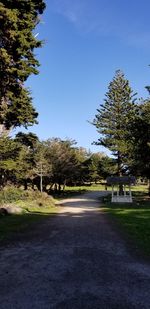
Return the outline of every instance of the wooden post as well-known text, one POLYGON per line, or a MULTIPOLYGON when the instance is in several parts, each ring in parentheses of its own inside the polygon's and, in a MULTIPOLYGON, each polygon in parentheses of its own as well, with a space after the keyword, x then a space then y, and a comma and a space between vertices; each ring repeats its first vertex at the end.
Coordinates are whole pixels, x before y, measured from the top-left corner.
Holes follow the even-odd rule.
POLYGON ((43 167, 41 162, 41 166, 40 177, 40 191, 42 194, 43 190, 43 167))
POLYGON ((119 196, 119 192, 120 188, 117 187, 117 196, 119 196))
POLYGON ((132 197, 131 188, 130 184, 129 187, 129 196, 132 197))
POLYGON ((112 185, 112 200, 114 196, 114 185, 112 185))
POLYGON ((126 196, 126 188, 124 184, 124 196, 126 196))

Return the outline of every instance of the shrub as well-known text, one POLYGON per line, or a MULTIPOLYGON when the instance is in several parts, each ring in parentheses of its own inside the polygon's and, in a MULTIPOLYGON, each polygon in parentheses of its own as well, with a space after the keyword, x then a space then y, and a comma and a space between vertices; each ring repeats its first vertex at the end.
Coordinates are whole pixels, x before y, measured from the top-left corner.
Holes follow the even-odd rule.
POLYGON ((47 205, 51 203, 54 204, 54 201, 52 197, 45 193, 42 193, 38 191, 30 190, 26 190, 26 191, 21 188, 18 188, 11 186, 7 187, 6 187, 1 191, 0 192, 0 205, 2 205, 6 203, 11 203, 19 201, 37 201, 37 204, 41 205, 39 206, 46 205, 47 205))
POLYGON ((10 186, 9 187, 5 187, 1 192, 0 190, 0 204, 12 202, 14 202, 20 199, 22 200, 26 199, 27 195, 25 191, 23 189, 10 186))

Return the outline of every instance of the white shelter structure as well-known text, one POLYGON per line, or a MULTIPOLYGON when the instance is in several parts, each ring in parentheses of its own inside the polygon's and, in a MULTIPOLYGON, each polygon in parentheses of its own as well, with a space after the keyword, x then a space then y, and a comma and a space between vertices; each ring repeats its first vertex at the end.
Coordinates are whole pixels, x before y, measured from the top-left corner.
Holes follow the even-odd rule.
POLYGON ((131 186, 136 184, 136 178, 133 176, 121 176, 123 177, 116 176, 112 176, 107 178, 107 184, 112 186, 112 195, 111 202, 118 203, 132 203, 132 197, 131 186), (121 185, 123 190, 122 191, 120 195, 120 191, 120 185, 121 185))

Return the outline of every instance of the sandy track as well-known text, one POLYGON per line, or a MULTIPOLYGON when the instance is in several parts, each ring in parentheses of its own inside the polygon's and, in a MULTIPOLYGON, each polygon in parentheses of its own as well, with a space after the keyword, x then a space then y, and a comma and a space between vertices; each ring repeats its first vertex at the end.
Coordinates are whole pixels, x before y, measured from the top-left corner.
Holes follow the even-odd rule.
POLYGON ((63 201, 59 213, 55 218, 51 218, 41 225, 37 226, 37 232, 31 233, 31 239, 20 241, 6 248, 1 248, 0 253, 0 309, 48 309, 55 308, 66 309, 95 308, 100 309, 104 308, 121 309, 135 308, 150 309, 150 266, 131 257, 123 241, 112 228, 107 220, 107 216, 99 210, 99 196, 107 193, 95 192, 90 192, 76 198, 63 201))

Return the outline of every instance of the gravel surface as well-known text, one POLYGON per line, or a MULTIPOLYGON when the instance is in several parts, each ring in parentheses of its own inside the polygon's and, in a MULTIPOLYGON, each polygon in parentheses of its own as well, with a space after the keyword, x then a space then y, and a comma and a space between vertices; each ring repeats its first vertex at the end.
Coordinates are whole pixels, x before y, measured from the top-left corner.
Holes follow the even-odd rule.
POLYGON ((130 255, 123 241, 112 227, 107 220, 107 216, 100 211, 98 197, 107 193, 101 192, 90 192, 79 197, 63 201, 61 207, 59 214, 55 217, 48 220, 40 225, 25 239, 17 241, 5 248, 1 247, 0 252, 0 309, 49 309, 54 308, 59 309, 96 309, 110 308, 115 309, 126 309, 131 308, 150 309, 150 265, 140 261, 136 258, 130 255))

